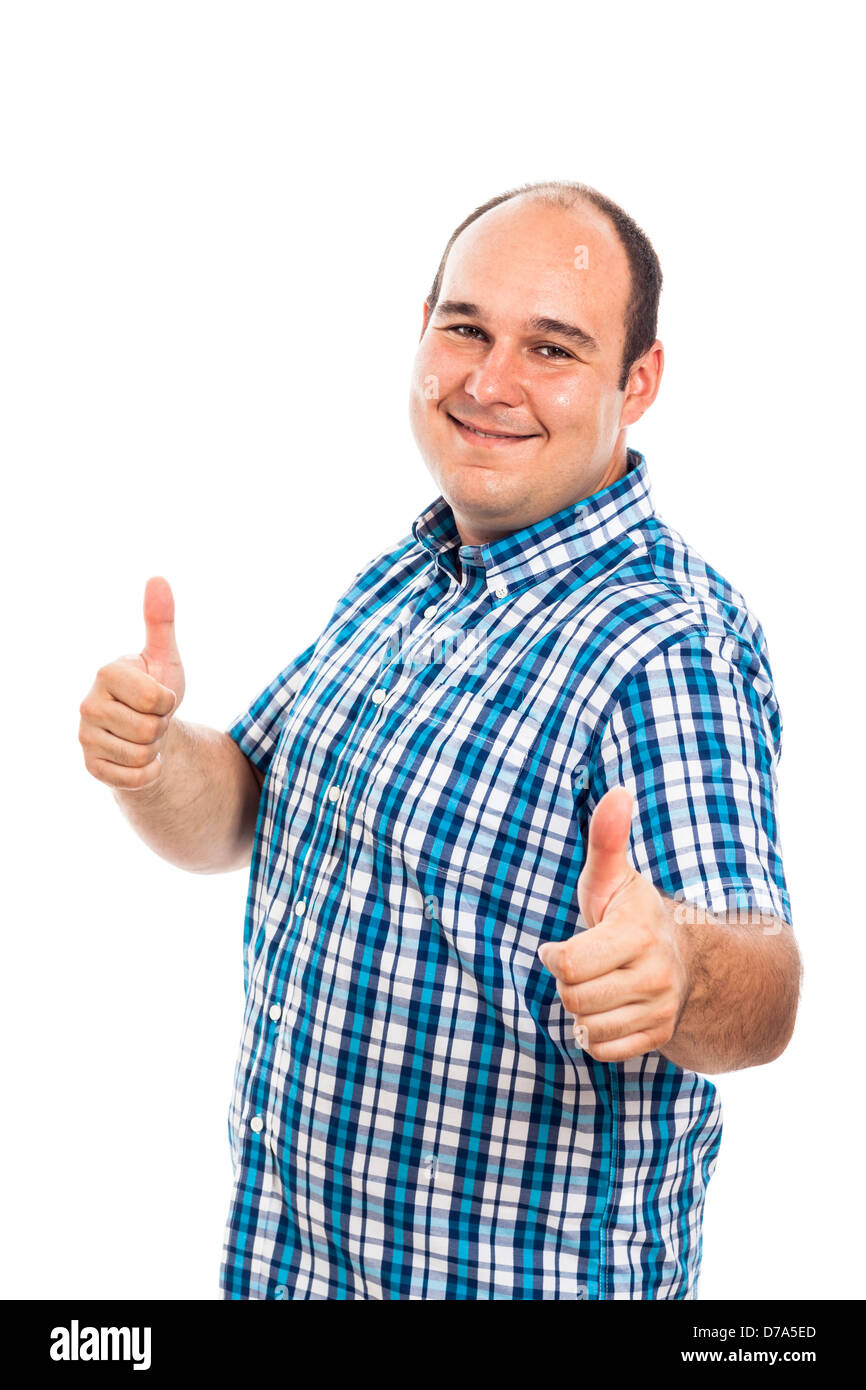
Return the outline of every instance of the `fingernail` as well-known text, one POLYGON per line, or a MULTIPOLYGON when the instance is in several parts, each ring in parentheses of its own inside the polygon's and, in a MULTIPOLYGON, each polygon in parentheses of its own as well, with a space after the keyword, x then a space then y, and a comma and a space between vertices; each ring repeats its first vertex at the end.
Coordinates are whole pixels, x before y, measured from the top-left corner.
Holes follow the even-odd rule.
POLYGON ((574 1036, 575 1040, 581 1048, 585 1049, 588 1044, 588 1028, 584 1025, 576 1023, 574 1027, 574 1036))
POLYGON ((537 953, 543 964, 547 967, 548 965, 548 959, 552 947, 552 943, 546 943, 539 947, 537 953))

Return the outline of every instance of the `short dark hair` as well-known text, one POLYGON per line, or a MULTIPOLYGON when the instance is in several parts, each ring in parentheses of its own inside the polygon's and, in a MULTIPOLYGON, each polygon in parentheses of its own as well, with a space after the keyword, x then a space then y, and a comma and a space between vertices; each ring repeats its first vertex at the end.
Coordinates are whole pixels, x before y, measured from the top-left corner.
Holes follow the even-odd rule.
POLYGON ((447 258, 454 243, 465 229, 489 210, 515 197, 526 194, 554 206, 570 208, 581 202, 592 205, 607 217, 614 227, 627 256, 631 274, 631 290, 626 310, 625 335, 619 389, 625 389, 632 365, 651 347, 657 336, 658 305, 662 283, 662 271, 658 257, 648 237, 633 219, 617 204, 590 186, 575 182, 547 181, 522 185, 493 197, 470 213, 450 236, 434 279, 428 299, 431 315, 438 301, 447 258))

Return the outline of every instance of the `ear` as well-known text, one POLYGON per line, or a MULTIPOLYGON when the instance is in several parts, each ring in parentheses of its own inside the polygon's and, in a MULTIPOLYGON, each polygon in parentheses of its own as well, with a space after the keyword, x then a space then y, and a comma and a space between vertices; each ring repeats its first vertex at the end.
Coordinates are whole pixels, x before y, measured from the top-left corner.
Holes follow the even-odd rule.
POLYGON ((419 336, 419 342, 426 330, 430 314, 430 308, 429 301, 425 300, 423 308, 423 319, 421 333, 419 336))
POLYGON ((662 342, 657 339, 649 350, 632 365, 626 387, 619 427, 624 428, 635 423, 655 400, 660 386, 664 367, 664 351, 662 342))

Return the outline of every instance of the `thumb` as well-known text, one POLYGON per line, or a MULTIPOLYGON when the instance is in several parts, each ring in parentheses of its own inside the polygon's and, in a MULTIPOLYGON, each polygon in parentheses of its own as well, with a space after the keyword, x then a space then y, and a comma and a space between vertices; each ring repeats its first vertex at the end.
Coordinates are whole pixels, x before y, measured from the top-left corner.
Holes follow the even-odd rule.
POLYGON ((586 859, 577 884, 578 902, 581 912, 589 927, 597 925, 605 913, 613 895, 636 874, 627 854, 633 806, 632 794, 625 787, 615 787, 606 792, 599 802, 590 821, 586 859))
POLYGON ((142 652, 148 671, 160 680, 160 674, 166 667, 181 663, 175 637, 174 625, 175 607, 171 589, 164 577, 152 577, 147 581, 144 598, 145 644, 142 652))

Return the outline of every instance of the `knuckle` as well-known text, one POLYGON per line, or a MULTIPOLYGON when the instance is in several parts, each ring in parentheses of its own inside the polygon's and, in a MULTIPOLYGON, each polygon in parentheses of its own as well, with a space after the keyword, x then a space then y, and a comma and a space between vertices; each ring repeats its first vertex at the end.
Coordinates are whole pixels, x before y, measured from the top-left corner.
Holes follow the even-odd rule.
POLYGON ((669 988, 670 982, 666 971, 658 966, 653 966, 647 973, 644 978, 644 984, 646 989, 653 994, 662 994, 669 988))
POLYGON ((152 714, 154 709, 154 697, 153 692, 147 685, 143 685, 136 691, 135 704, 136 711, 141 715, 148 716, 152 714))
POLYGON ((143 702, 140 707, 143 713, 151 716, 158 717, 159 706, 161 698, 161 694, 159 688, 155 686, 149 686, 144 693, 143 698, 143 702))
POLYGON ((157 714, 146 714, 141 721, 141 731, 144 741, 148 744, 152 744, 161 736, 162 730, 162 720, 157 714))
POLYGON ((635 931, 636 940, 638 947, 641 951, 647 951, 653 944, 655 939, 653 930, 646 920, 641 920, 637 925, 635 931))
POLYGON ((663 1002, 660 1007, 655 1010, 652 1016, 652 1027, 658 1031, 663 1031, 672 1025, 674 1017, 673 1007, 666 1002, 663 1002))
POLYGON ((577 986, 565 986, 563 992, 563 1001, 567 1009, 572 1012, 578 1014, 581 1012, 581 994, 577 986))

